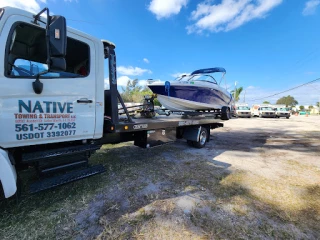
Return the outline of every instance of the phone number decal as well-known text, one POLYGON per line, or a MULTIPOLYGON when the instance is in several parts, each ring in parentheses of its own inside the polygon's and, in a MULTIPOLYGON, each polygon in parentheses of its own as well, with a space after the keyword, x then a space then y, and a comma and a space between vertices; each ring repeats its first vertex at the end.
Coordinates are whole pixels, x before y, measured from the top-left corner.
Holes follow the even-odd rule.
POLYGON ((15 124, 15 131, 17 132, 16 137, 17 140, 27 140, 31 139, 48 138, 71 136, 76 134, 76 123, 74 122, 64 122, 62 123, 43 123, 21 124, 15 124), (44 132, 38 132, 40 131, 46 131, 44 132))
POLYGON ((15 131, 18 132, 26 132, 38 130, 39 131, 45 130, 60 129, 75 129, 76 127, 76 123, 74 122, 69 122, 67 123, 48 123, 30 124, 15 124, 15 131))

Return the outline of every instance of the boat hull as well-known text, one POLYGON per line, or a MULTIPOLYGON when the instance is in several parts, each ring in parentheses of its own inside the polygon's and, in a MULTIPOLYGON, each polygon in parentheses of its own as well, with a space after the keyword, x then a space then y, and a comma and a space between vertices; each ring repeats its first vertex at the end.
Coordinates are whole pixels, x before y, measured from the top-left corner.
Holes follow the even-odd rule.
POLYGON ((190 111, 201 110, 220 109, 224 106, 229 106, 232 100, 232 96, 228 92, 221 89, 217 86, 205 87, 190 85, 171 85, 169 90, 164 87, 164 85, 148 85, 152 92, 157 94, 159 102, 165 107, 170 110, 175 111, 190 111))

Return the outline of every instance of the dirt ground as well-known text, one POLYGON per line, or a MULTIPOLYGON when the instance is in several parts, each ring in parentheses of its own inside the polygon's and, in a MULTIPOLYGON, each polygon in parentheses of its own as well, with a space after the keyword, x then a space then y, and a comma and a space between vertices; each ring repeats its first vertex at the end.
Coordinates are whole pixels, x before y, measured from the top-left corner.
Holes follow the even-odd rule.
MULTIPOLYGON (((103 163, 108 170, 102 174, 31 196, 24 189, 22 199, 18 204, 13 200, 0 202, 0 239, 185 239, 320 239, 320 116, 293 116, 289 119, 233 119, 225 122, 225 126, 211 131, 211 139, 203 149, 190 148, 183 139, 174 143, 150 149, 137 148, 130 143, 103 146, 91 159, 93 163, 103 163)), ((31 179, 34 173, 30 170, 23 173, 22 178, 31 179)))

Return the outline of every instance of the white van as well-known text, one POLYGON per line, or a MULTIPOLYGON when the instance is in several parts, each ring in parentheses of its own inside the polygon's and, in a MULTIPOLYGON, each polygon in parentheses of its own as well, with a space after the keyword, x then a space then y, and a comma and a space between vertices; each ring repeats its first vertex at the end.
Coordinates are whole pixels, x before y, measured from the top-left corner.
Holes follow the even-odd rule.
POLYGON ((251 118, 251 111, 249 107, 248 108, 248 104, 237 104, 236 107, 236 116, 238 117, 242 117, 251 118))
POLYGON ((267 104, 262 104, 260 105, 254 105, 251 110, 252 117, 253 116, 257 116, 261 118, 264 117, 274 118, 276 115, 275 116, 275 111, 273 107, 271 105, 267 104))

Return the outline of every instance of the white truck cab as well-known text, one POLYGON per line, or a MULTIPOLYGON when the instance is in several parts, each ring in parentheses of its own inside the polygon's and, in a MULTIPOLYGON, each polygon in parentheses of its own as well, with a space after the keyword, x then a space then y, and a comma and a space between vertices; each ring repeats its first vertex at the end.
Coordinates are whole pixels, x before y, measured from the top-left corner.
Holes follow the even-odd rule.
POLYGON ((55 144, 80 142, 101 138, 103 134, 104 108, 104 92, 98 90, 104 88, 104 83, 99 79, 104 79, 104 45, 102 41, 86 34, 70 28, 67 29, 65 19, 60 16, 49 16, 49 10, 45 9, 37 15, 17 8, 7 7, 0 9, 0 67, 0 188, 2 187, 5 197, 10 197, 17 191, 16 183, 17 179, 16 166, 23 162, 20 156, 22 152, 40 149, 46 149, 45 145, 57 148, 55 144), (47 13, 47 18, 41 17, 41 13, 47 13))
POLYGON ((248 104, 237 104, 236 107, 236 116, 239 117, 251 118, 251 111, 249 107, 248 108, 248 104))
MULTIPOLYGON (((8 7, 3 10, 0 22, 0 28, 1 32, 0 39, 1 46, 0 51, 0 57, 4 60, 4 64, 0 64, 0 103, 1 107, 0 112, 0 147, 5 148, 56 142, 100 138, 102 134, 103 117, 104 99, 103 92, 96 90, 104 88, 103 82, 97 80, 104 78, 104 68, 103 43, 99 40, 73 29, 67 29, 67 44, 64 71, 48 72, 47 57, 47 48, 45 39, 46 29, 45 19, 40 17, 35 24, 33 14, 22 10, 8 7), (34 88, 36 77, 40 72, 45 72, 37 78, 43 87, 41 94, 37 93, 34 88)), ((54 61, 59 61, 59 57, 55 57, 54 61)))

